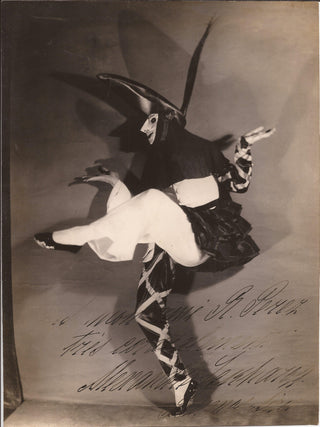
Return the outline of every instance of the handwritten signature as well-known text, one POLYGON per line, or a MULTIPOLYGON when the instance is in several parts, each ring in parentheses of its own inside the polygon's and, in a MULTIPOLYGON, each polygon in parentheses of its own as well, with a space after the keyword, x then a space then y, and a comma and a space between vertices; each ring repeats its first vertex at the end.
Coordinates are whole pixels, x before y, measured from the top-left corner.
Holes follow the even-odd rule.
MULTIPOLYGON (((233 368, 231 363, 243 355, 243 351, 237 355, 229 357, 224 356, 214 363, 217 368, 213 373, 211 378, 207 376, 200 379, 202 389, 212 389, 212 384, 218 382, 217 387, 225 384, 229 385, 234 384, 237 388, 244 384, 250 384, 271 383, 279 389, 285 389, 291 387, 300 381, 310 373, 314 369, 301 366, 286 367, 274 366, 274 357, 270 358, 263 362, 245 369, 233 368)), ((162 373, 156 374, 153 370, 145 371, 142 370, 138 371, 134 370, 135 358, 121 363, 100 377, 90 382, 79 387, 77 391, 82 393, 84 390, 101 392, 110 391, 110 392, 123 390, 128 391, 139 389, 161 390, 166 387, 170 389, 172 387, 172 383, 168 377, 164 377, 162 373)), ((190 376, 199 376, 194 369, 189 369, 190 376)))
MULTIPOLYGON (((308 302, 308 298, 291 298, 279 296, 288 288, 289 280, 283 280, 261 291, 257 291, 255 285, 247 285, 234 292, 231 296, 227 297, 223 303, 217 302, 212 302, 208 299, 206 305, 198 305, 173 307, 167 307, 166 314, 169 321, 188 321, 197 314, 202 320, 207 321, 214 319, 224 319, 227 314, 231 317, 233 315, 242 318, 250 315, 255 316, 260 314, 273 315, 283 315, 287 316, 297 314, 301 307, 308 302)), ((118 325, 130 325, 135 318, 135 313, 121 310, 114 312, 104 312, 93 318, 84 321, 84 326, 88 327, 96 327, 100 325, 109 325, 113 326, 118 325)), ((66 322, 57 322, 61 326, 66 322)))
POLYGON ((252 298, 252 292, 254 289, 254 285, 249 285, 242 288, 227 298, 224 304, 218 304, 204 316, 203 320, 207 321, 214 318, 223 319, 226 314, 242 303, 246 304, 239 308, 238 314, 240 318, 244 317, 250 314, 255 316, 259 313, 276 314, 292 315, 296 314, 299 308, 309 300, 304 298, 300 299, 293 298, 289 299, 286 298, 282 299, 278 296, 290 285, 287 279, 265 289, 256 296, 252 298), (250 295, 250 301, 246 303, 245 299, 250 295))

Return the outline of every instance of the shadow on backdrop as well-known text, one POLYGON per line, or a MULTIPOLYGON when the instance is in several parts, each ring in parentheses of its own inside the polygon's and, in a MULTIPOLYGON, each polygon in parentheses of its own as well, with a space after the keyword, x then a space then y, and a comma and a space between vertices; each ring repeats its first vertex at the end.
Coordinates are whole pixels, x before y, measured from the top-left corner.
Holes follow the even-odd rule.
MULTIPOLYGON (((289 201, 295 198, 297 190, 293 181, 285 173, 281 163, 284 160, 292 142, 296 137, 296 133, 300 122, 308 109, 308 103, 313 101, 309 99, 313 92, 313 84, 317 79, 313 76, 317 69, 314 65, 316 58, 305 63, 297 79, 293 90, 288 97, 278 121, 275 125, 277 130, 276 135, 277 140, 273 145, 273 151, 272 155, 275 160, 274 168, 272 172, 277 174, 277 187, 273 188, 274 196, 279 201, 289 201), (277 194, 277 190, 286 188, 286 193, 277 194), (305 76, 310 76, 309 80, 305 76), (291 120, 293 116, 296 120, 291 120)), ((270 210, 268 206, 268 211, 264 210, 252 199, 253 208, 259 218, 259 224, 257 228, 263 237, 262 241, 258 243, 261 248, 261 252, 268 250, 291 233, 292 229, 290 222, 291 213, 286 209, 274 209, 271 215, 270 210)), ((292 170, 301 173, 301 168, 299 164, 292 164, 292 170)), ((304 140, 301 143, 301 156, 303 156, 304 150, 304 146, 310 143, 304 140)))
MULTIPOLYGON (((122 55, 128 71, 129 77, 146 85, 157 91, 174 104, 178 106, 182 104, 184 88, 191 56, 185 51, 174 41, 152 24, 146 20, 137 13, 129 10, 124 10, 119 13, 118 24, 120 44, 122 55)), ((200 59, 197 75, 197 79, 202 73, 202 65, 200 59)), ((200 38, 202 34, 195 34, 195 45, 200 38)))

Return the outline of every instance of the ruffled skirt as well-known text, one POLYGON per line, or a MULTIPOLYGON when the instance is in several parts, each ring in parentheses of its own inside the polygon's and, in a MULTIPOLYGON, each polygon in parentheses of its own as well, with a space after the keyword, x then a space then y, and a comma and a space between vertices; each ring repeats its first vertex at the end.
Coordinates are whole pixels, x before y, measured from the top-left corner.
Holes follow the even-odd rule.
POLYGON ((252 228, 249 222, 244 219, 240 214, 242 209, 241 205, 230 200, 217 200, 215 203, 215 208, 211 209, 207 206, 194 208, 190 208, 185 206, 181 206, 190 221, 197 245, 210 256, 211 261, 214 265, 216 270, 220 271, 233 266, 240 266, 248 262, 259 254, 259 248, 249 234, 252 228))

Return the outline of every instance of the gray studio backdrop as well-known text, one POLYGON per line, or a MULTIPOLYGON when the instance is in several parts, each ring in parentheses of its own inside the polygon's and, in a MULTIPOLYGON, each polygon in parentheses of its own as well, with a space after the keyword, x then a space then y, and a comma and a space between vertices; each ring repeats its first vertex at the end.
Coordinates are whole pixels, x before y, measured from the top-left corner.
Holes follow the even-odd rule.
MULTIPOLYGON (((141 144, 139 133, 130 127, 119 128, 127 118, 103 100, 104 86, 95 80, 96 73, 105 72, 126 76, 150 86, 177 105, 181 104, 188 64, 193 51, 210 17, 218 17, 204 49, 188 114, 187 129, 213 141, 231 133, 236 137, 260 125, 278 128, 275 135, 253 147, 254 170, 252 183, 248 192, 233 198, 243 205, 243 215, 254 225, 252 234, 262 253, 242 269, 216 274, 204 271, 183 276, 178 291, 168 300, 173 332, 184 361, 202 383, 197 402, 229 405, 242 403, 254 412, 258 406, 279 405, 283 411, 294 405, 317 405, 317 122, 318 118, 317 103, 317 4, 311 2, 81 2, 76 5, 65 2, 19 2, 6 5, 10 54, 10 118, 12 275, 15 340, 24 398, 94 403, 165 404, 173 401, 160 368, 132 317, 143 249, 138 247, 134 262, 112 263, 100 261, 87 245, 77 254, 44 251, 33 243, 33 234, 90 221, 104 214, 106 195, 104 189, 84 184, 68 186, 74 177, 93 171, 95 161, 118 171, 128 184, 137 187, 143 166, 143 153, 136 153, 134 143, 141 144)), ((224 153, 232 160, 234 146, 228 146, 224 153)))

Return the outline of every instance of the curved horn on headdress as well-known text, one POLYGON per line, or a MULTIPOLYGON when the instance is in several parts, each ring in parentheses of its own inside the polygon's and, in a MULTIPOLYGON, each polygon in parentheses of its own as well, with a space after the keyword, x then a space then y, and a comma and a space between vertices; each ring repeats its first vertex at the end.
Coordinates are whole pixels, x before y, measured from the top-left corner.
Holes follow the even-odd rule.
POLYGON ((185 120, 179 108, 173 104, 160 94, 148 87, 142 84, 124 77, 113 74, 103 73, 97 75, 97 78, 108 84, 108 91, 115 89, 117 94, 127 103, 132 107, 137 109, 148 115, 155 112, 168 111, 166 110, 173 111, 175 116, 180 123, 184 125, 185 120))
POLYGON ((182 106, 180 110, 185 117, 187 110, 191 97, 193 89, 196 76, 197 70, 202 49, 209 33, 213 23, 213 18, 211 18, 202 37, 197 46, 195 50, 191 59, 188 71, 186 84, 184 93, 184 97, 182 106))
POLYGON ((170 111, 172 116, 176 118, 178 122, 181 126, 185 126, 186 122, 185 117, 189 102, 191 97, 199 61, 202 49, 210 30, 212 23, 212 19, 207 26, 205 31, 201 39, 196 48, 191 60, 188 72, 183 103, 181 109, 176 106, 158 93, 150 88, 140 83, 118 75, 106 73, 98 74, 97 78, 101 80, 107 84, 108 89, 107 96, 110 91, 115 90, 117 95, 125 102, 135 109, 147 115, 154 113, 170 111))

